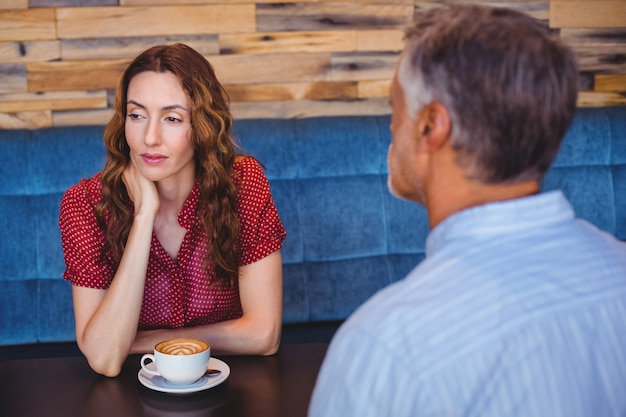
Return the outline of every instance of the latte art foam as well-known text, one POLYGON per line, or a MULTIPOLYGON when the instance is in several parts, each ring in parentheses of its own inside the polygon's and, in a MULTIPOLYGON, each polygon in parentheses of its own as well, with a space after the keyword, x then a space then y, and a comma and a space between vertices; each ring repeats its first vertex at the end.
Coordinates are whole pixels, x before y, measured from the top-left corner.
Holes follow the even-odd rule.
POLYGON ((165 341, 158 344, 155 348, 158 351, 165 354, 174 355, 189 355, 202 352, 208 349, 209 347, 208 343, 195 339, 180 338, 165 341))

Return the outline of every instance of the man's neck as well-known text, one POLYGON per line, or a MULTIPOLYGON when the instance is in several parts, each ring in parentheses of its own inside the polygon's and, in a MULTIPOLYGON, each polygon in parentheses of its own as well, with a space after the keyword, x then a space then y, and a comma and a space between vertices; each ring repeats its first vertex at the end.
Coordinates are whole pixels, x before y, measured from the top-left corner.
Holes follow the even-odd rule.
POLYGON ((539 182, 535 180, 506 185, 498 184, 484 184, 464 179, 460 181, 449 181, 447 185, 441 185, 427 196, 426 207, 428 211, 430 228, 432 229, 447 218, 455 213, 469 208, 494 202, 503 201, 525 197, 539 193, 539 182))

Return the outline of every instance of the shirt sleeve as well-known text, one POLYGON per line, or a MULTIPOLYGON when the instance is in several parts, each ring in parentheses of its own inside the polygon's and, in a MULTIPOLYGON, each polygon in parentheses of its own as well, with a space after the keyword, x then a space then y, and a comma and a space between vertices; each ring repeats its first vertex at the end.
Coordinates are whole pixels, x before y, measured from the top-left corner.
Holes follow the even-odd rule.
POLYGON ((95 204, 93 200, 94 194, 91 190, 96 183, 99 187, 99 180, 95 178, 85 179, 68 189, 61 200, 59 222, 63 250, 66 267, 63 277, 74 285, 91 288, 104 289, 108 288, 112 280, 113 272, 110 263, 102 259, 102 249, 104 245, 104 232, 98 225, 95 214, 95 204))
POLYGON ((246 265, 257 261, 280 249, 286 236, 286 232, 280 219, 271 194, 269 183, 259 163, 253 158, 247 157, 235 164, 238 171, 238 211, 241 227, 239 240, 240 254, 240 265, 246 265))

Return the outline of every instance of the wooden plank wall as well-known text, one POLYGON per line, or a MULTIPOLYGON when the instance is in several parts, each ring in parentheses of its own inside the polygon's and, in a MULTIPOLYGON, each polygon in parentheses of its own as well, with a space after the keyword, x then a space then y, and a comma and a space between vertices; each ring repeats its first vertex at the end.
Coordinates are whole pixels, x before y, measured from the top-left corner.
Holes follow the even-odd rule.
MULTIPOLYGON (((395 0, 297 0, 291 3, 271 0, 0 0, 0 128, 21 128, 106 123, 110 117, 114 90, 122 71, 135 55, 153 44, 183 42, 199 50, 212 62, 220 79, 231 95, 233 114, 238 118, 276 117, 287 118, 333 115, 389 113, 387 91, 402 44, 402 29, 409 21, 414 10, 440 6, 439 1, 395 0)), ((626 0, 555 0, 547 1, 501 0, 474 2, 519 9, 543 21, 575 49, 580 59, 582 76, 580 106, 626 105, 626 0)))

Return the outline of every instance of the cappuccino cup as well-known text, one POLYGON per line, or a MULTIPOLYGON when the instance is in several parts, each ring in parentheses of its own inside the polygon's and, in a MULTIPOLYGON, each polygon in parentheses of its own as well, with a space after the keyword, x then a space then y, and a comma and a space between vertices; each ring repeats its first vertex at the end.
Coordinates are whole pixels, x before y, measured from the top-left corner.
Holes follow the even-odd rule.
POLYGON ((160 342, 154 348, 154 354, 144 354, 141 359, 141 366, 145 372, 163 377, 166 382, 175 385, 187 385, 197 381, 203 376, 207 369, 210 356, 210 345, 206 342, 201 340, 189 338, 177 338, 160 342), (157 370, 149 368, 145 362, 149 359, 155 363, 157 370))

